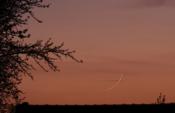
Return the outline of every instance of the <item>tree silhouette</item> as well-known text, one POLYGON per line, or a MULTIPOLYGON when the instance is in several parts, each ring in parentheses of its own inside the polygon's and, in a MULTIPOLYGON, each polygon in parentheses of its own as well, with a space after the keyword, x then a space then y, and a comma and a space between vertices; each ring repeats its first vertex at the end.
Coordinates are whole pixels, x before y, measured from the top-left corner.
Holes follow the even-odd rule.
POLYGON ((34 19, 35 20, 40 23, 43 22, 38 19, 34 16, 33 9, 36 8, 48 8, 49 6, 48 4, 44 4, 42 0, 0 0, 0 111, 1 113, 6 112, 5 109, 6 105, 12 104, 10 103, 16 104, 21 100, 20 96, 22 92, 18 87, 22 80, 23 75, 26 75, 31 77, 32 78, 31 70, 35 69, 33 65, 33 61, 34 62, 40 66, 43 70, 48 71, 48 69, 46 69, 46 65, 43 65, 43 62, 46 63, 51 70, 56 71, 58 70, 58 68, 55 61, 59 58, 59 59, 63 57, 63 56, 68 57, 78 62, 82 62, 81 60, 77 60, 73 55, 74 51, 70 51, 69 49, 65 49, 63 48, 64 44, 63 43, 59 45, 54 45, 54 43, 50 39, 45 42, 41 40, 31 43, 26 42, 26 39, 30 38, 30 34, 28 33, 28 29, 25 28, 25 25, 27 25, 30 18, 34 19))

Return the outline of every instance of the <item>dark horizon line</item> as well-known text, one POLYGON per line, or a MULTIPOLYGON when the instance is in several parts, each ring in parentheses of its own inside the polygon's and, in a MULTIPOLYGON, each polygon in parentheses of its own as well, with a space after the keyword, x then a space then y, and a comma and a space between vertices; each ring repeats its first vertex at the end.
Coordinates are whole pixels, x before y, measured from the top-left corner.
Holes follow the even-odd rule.
POLYGON ((163 104, 153 103, 130 103, 126 104, 128 103, 118 104, 32 104, 25 102, 18 105, 23 105, 38 106, 114 106, 127 105, 125 106, 132 105, 164 105, 175 104, 175 102, 161 103, 163 104))

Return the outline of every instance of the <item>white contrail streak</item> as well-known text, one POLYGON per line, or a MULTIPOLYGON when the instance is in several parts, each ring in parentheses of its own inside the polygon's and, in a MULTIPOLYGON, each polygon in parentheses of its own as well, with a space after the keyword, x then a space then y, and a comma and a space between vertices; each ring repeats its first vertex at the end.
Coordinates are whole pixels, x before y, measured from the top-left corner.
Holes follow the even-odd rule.
POLYGON ((110 87, 107 89, 105 90, 108 91, 109 91, 113 89, 118 85, 119 85, 119 84, 123 78, 124 74, 121 74, 120 78, 118 79, 120 80, 116 80, 115 84, 110 87))

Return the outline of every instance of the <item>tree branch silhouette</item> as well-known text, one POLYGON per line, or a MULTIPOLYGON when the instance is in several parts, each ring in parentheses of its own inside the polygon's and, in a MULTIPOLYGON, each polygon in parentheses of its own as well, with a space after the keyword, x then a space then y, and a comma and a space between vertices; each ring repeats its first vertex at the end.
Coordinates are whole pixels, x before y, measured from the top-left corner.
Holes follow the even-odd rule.
POLYGON ((32 60, 41 67, 44 71, 48 71, 49 69, 54 71, 58 71, 59 70, 57 65, 56 62, 57 59, 61 59, 63 57, 68 57, 72 59, 77 62, 81 63, 82 61, 75 58, 74 55, 75 51, 70 50, 68 49, 64 49, 64 43, 59 44, 61 45, 56 45, 49 39, 45 42, 41 40, 39 40, 30 43, 26 42, 26 39, 30 38, 30 33, 28 33, 28 29, 25 28, 25 25, 28 25, 28 22, 31 18, 40 23, 42 22, 42 21, 35 17, 33 10, 35 8, 47 8, 50 6, 47 4, 43 4, 43 0, 0 0, 0 112, 5 113, 5 109, 7 104, 11 104, 12 103, 16 104, 21 101, 21 97, 22 91, 18 88, 19 85, 22 81, 23 76, 26 75, 32 78, 34 78, 33 77, 30 71, 35 69, 33 65, 32 60), (41 63, 45 63, 50 68, 46 70, 46 66, 41 63))

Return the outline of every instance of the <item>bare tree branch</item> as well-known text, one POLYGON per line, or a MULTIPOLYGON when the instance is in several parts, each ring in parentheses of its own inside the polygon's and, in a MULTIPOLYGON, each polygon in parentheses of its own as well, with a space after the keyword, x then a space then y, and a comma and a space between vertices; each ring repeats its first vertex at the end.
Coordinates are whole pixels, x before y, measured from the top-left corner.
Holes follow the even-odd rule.
POLYGON ((68 57, 79 63, 82 63, 82 60, 77 60, 74 56, 75 51, 63 48, 64 44, 64 43, 59 44, 61 45, 55 45, 50 39, 45 42, 41 40, 31 43, 27 43, 25 40, 31 36, 27 29, 23 26, 28 24, 28 19, 32 18, 38 22, 41 23, 42 21, 35 17, 33 10, 35 8, 47 8, 50 6, 47 4, 43 4, 43 0, 0 0, 0 113, 4 110, 7 104, 15 103, 16 104, 20 101, 22 92, 18 87, 21 82, 24 75, 28 75, 29 77, 34 78, 33 77, 30 71, 35 69, 31 60, 32 60, 41 67, 44 71, 48 71, 49 69, 54 71, 58 71, 59 70, 57 65, 56 62, 57 59, 61 59, 63 57, 68 57), (43 63, 47 63, 48 69, 46 69, 46 65, 43 65, 43 63))

